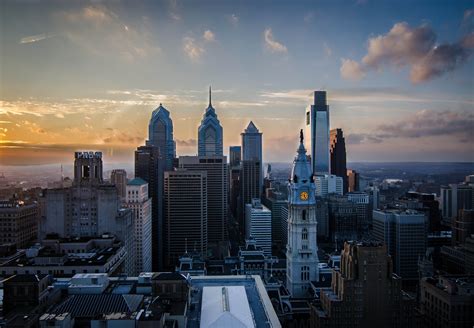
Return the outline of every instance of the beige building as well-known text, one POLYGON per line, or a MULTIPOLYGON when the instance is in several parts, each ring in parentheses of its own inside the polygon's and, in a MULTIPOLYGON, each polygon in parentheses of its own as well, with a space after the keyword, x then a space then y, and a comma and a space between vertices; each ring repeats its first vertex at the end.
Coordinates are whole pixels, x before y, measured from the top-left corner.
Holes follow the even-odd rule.
POLYGON ((38 235, 38 208, 37 204, 31 204, 27 205, 19 201, 0 201, 0 244, 15 244, 17 248, 23 248, 27 247, 29 243, 36 240, 38 235))

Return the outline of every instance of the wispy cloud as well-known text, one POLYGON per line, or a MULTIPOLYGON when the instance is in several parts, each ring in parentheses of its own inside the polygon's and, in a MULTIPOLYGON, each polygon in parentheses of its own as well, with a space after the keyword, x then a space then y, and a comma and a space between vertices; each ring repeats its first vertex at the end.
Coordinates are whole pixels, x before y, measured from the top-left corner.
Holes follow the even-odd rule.
POLYGON ((400 22, 395 24, 387 34, 373 37, 368 40, 367 54, 362 59, 360 63, 354 60, 344 58, 340 69, 342 77, 346 79, 358 80, 364 77, 366 73, 372 70, 380 70, 386 66, 391 66, 397 68, 408 66, 410 69, 410 78, 413 83, 421 83, 438 77, 456 69, 466 62, 468 58, 472 55, 474 47, 474 33, 472 32, 461 39, 453 43, 449 43, 437 44, 435 31, 429 25, 423 25, 414 28, 409 26, 406 22, 400 22))
POLYGON ((194 38, 190 37, 185 37, 183 40, 183 49, 186 55, 193 61, 198 61, 204 53, 205 51, 203 47, 198 44, 194 38))
POLYGON ((131 24, 126 21, 116 13, 103 4, 94 4, 75 9, 59 11, 53 14, 53 18, 58 25, 62 35, 79 47, 92 54, 103 56, 118 57, 123 60, 131 61, 145 58, 160 53, 160 49, 155 40, 155 34, 151 32, 149 19, 145 17, 137 23, 131 24))
POLYGON ((438 112, 430 110, 421 110, 410 116, 393 123, 383 124, 377 125, 372 133, 352 133, 347 136, 347 140, 349 144, 371 143, 380 143, 387 139, 402 138, 408 138, 415 139, 427 137, 431 137, 448 136, 457 138, 457 142, 470 142, 474 136, 474 132, 472 128, 474 125, 474 114, 465 111, 459 112, 450 110, 438 112))
POLYGON ((228 16, 228 20, 233 26, 237 26, 239 22, 239 17, 234 13, 228 16))
POLYGON ((274 39, 273 33, 271 28, 267 28, 266 30, 265 28, 264 35, 265 47, 271 51, 271 52, 278 53, 287 53, 287 47, 283 44, 279 42, 274 39))
POLYGON ((215 33, 208 29, 208 30, 205 31, 203 35, 203 39, 208 42, 216 41, 215 40, 215 33))
POLYGON ((32 43, 40 41, 54 37, 56 34, 45 33, 41 33, 41 34, 23 37, 19 42, 21 44, 25 44, 32 43))

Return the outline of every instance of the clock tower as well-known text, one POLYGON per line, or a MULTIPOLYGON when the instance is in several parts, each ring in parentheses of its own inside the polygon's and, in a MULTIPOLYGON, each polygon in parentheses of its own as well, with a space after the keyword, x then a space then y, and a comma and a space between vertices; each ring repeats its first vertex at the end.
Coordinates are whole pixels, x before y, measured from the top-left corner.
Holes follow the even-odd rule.
POLYGON ((318 264, 319 264, 317 249, 317 233, 316 210, 315 186, 310 163, 307 159, 302 130, 300 131, 300 144, 293 165, 290 181, 288 185, 288 240, 286 256, 287 258, 287 287, 293 297, 305 297, 310 287, 310 282, 319 280, 318 264))

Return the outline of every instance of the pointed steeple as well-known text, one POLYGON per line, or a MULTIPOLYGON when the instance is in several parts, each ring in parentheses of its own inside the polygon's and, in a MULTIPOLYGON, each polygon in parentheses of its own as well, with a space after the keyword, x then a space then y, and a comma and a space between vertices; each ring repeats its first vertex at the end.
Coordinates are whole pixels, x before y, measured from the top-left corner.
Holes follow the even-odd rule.
POLYGON ((209 86, 209 103, 208 107, 212 107, 212 102, 211 99, 212 101, 211 96, 211 86, 209 86))

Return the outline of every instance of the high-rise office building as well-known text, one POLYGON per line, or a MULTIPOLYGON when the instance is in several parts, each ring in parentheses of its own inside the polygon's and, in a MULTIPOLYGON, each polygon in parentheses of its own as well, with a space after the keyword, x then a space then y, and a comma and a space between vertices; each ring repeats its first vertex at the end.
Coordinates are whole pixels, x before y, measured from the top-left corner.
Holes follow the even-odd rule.
POLYGON ((212 105, 211 98, 211 87, 209 87, 209 103, 207 108, 204 114, 200 125, 198 131, 198 156, 223 156, 223 130, 221 125, 217 117, 215 110, 212 105))
POLYGON ((424 255, 426 251, 427 241, 427 219, 424 213, 412 210, 407 210, 403 211, 397 210, 373 210, 373 236, 378 240, 386 244, 388 253, 392 256, 394 263, 394 272, 398 274, 404 280, 413 280, 418 279, 418 259, 424 255))
POLYGON ((246 232, 245 236, 247 239, 253 238, 256 242, 257 246, 263 249, 265 256, 271 256, 272 252, 272 237, 271 228, 272 224, 271 219, 271 212, 268 208, 261 204, 260 199, 252 199, 252 204, 246 204, 245 219, 245 228, 246 232))
POLYGON ((139 146, 135 152, 135 177, 140 178, 147 182, 148 182, 148 192, 149 196, 152 200, 152 267, 154 271, 159 271, 163 270, 163 258, 164 224, 163 201, 163 188, 164 172, 166 163, 165 159, 161 157, 158 146, 139 146))
POLYGON ((142 272, 152 272, 152 200, 149 196, 148 191, 149 184, 144 180, 140 178, 135 178, 127 183, 126 190, 126 197, 123 206, 132 210, 134 221, 135 245, 136 249, 135 274, 138 274, 142 272))
POLYGON ((324 175, 318 175, 314 178, 316 186, 316 196, 319 197, 327 198, 329 194, 336 194, 343 195, 343 179, 340 177, 332 174, 328 175, 326 174, 324 175))
POLYGON ((342 178, 343 182, 343 193, 346 193, 348 190, 347 175, 347 171, 346 152, 345 140, 342 129, 339 128, 330 130, 330 162, 331 168, 330 173, 337 176, 342 178))
POLYGON ((161 105, 153 111, 149 124, 149 138, 146 143, 149 146, 157 146, 161 155, 165 161, 165 169, 169 170, 173 167, 174 159, 176 156, 175 143, 173 137, 173 123, 169 111, 161 105))
POLYGON ((447 186, 442 186, 440 194, 440 204, 442 213, 442 217, 449 222, 450 220, 458 215, 459 210, 464 209, 473 209, 474 193, 474 184, 462 183, 460 184, 450 184, 447 186))
POLYGON ((117 187, 118 194, 122 201, 123 200, 125 199, 126 195, 127 176, 127 172, 123 169, 113 169, 110 176, 110 182, 117 187))
POLYGON ((239 208, 240 191, 241 161, 241 146, 230 146, 229 149, 229 175, 230 179, 229 186, 230 191, 229 195, 229 199, 230 209, 234 217, 236 218, 240 217, 238 212, 242 209, 239 208))
POLYGON ((359 183, 360 183, 359 173, 354 170, 350 169, 347 170, 347 174, 348 192, 350 192, 359 191, 360 189, 359 183))
POLYGON ((189 171, 205 171, 207 174, 207 232, 209 243, 216 243, 227 240, 227 229, 228 202, 229 180, 227 158, 224 156, 179 156, 179 167, 184 168, 189 171))
POLYGON ((241 172, 240 183, 241 193, 240 206, 242 210, 241 214, 244 215, 245 204, 250 204, 253 198, 260 198, 263 191, 263 178, 262 145, 262 135, 252 121, 251 121, 241 135, 242 141, 241 172))
POLYGON ((332 275, 331 288, 322 290, 320 294, 320 302, 310 306, 310 327, 322 327, 333 328, 340 327, 414 327, 414 299, 405 294, 401 289, 401 279, 392 273, 392 265, 391 258, 387 254, 386 246, 381 243, 373 242, 358 243, 354 242, 346 242, 341 253, 340 268, 334 269, 332 275))
POLYGON ((303 144, 303 130, 300 131, 300 144, 293 165, 290 182, 288 186, 288 240, 286 252, 287 264, 287 281, 286 286, 293 297, 300 297, 307 296, 311 288, 311 281, 319 281, 318 261, 316 206, 315 187, 310 163, 307 161, 306 150, 303 144))
POLYGON ((282 222, 282 209, 288 206, 287 198, 283 193, 276 190, 272 188, 268 188, 266 191, 265 197, 263 197, 262 202, 271 212, 272 224, 271 222, 272 240, 272 244, 278 248, 276 249, 283 249, 287 245, 282 243, 283 239, 282 222))
POLYGON ((309 151, 311 157, 312 173, 317 175, 322 174, 329 174, 330 170, 330 153, 329 146, 330 124, 329 106, 327 105, 326 96, 326 91, 315 91, 311 94, 312 102, 306 109, 306 133, 308 137, 306 143, 306 147, 309 151))
POLYGON ((229 164, 231 168, 240 166, 241 156, 241 146, 230 146, 229 149, 229 164))
POLYGON ((179 257, 183 255, 187 250, 194 250, 205 257, 207 253, 207 239, 208 233, 207 229, 208 225, 207 220, 208 216, 207 207, 208 202, 207 185, 207 171, 189 171, 185 169, 179 169, 176 171, 165 171, 164 190, 165 233, 165 267, 172 268, 178 264, 179 257))
POLYGON ((14 244, 18 248, 25 248, 30 244, 36 241, 38 237, 38 225, 39 221, 38 204, 35 203, 31 204, 26 204, 21 201, 0 201, 0 245, 5 244, 14 244))

